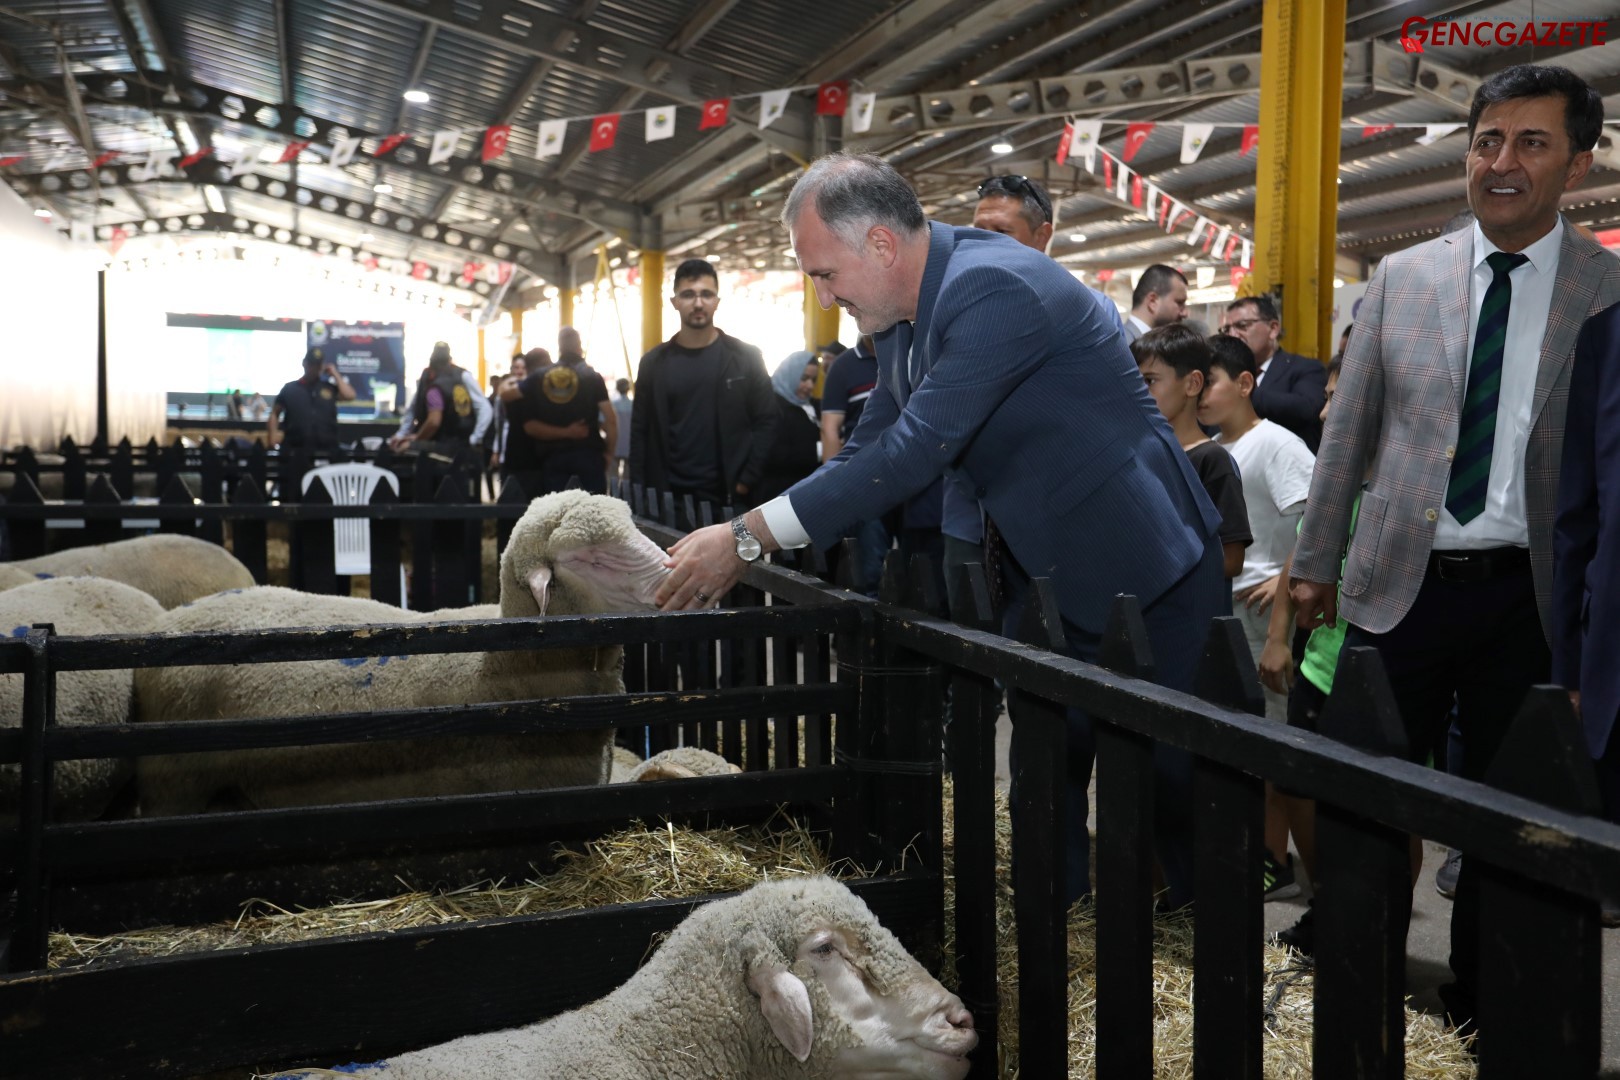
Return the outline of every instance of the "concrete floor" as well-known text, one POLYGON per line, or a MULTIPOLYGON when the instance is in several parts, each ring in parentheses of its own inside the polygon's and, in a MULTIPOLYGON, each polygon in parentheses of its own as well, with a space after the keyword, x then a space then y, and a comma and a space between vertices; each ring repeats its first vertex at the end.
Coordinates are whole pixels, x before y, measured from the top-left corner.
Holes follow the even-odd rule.
MULTIPOLYGON (((1421 877, 1414 893, 1414 910, 1407 943, 1407 991, 1413 1009, 1441 1016, 1442 1012, 1437 987, 1451 978, 1448 963, 1450 936, 1451 902, 1434 891, 1434 874, 1443 862, 1447 851, 1443 846, 1425 841, 1421 877)), ((1620 1080, 1620 929, 1603 930, 1603 1038, 1600 1080, 1620 1080)), ((1305 896, 1265 904, 1265 925, 1268 935, 1293 925, 1306 906, 1305 896)), ((997 784, 1005 788, 1010 782, 1008 759, 1012 724, 1004 713, 997 724, 997 784)), ((1095 786, 1091 793, 1095 807, 1095 786)))

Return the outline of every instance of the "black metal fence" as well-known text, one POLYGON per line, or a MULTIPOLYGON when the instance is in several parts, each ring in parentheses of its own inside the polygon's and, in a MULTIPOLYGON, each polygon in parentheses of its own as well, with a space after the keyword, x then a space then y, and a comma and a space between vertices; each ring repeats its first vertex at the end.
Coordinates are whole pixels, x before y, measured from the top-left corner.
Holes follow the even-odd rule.
MULTIPOLYGON (((785 803, 804 813, 838 856, 890 871, 856 888, 925 960, 937 949, 941 907, 940 774, 945 686, 951 693, 950 756, 955 777, 956 943, 960 991, 982 1035, 974 1076, 994 1074, 996 1021, 994 789, 995 681, 1007 687, 1017 762, 1016 898, 1021 1076, 1067 1075, 1067 966, 1063 891, 1064 707, 1083 707, 1097 723, 1097 1070, 1100 1078, 1153 1075, 1152 886, 1154 740, 1193 754, 1196 852, 1194 1073, 1243 1080, 1261 1076, 1262 1012, 1260 838, 1265 779, 1319 802, 1314 1074, 1327 1079, 1404 1074, 1404 930, 1410 894, 1408 832, 1462 847, 1482 870, 1481 1076, 1596 1076, 1601 1004, 1597 896, 1620 896, 1620 829, 1598 819, 1593 771, 1566 696, 1554 687, 1534 690, 1484 786, 1405 763, 1395 708, 1374 652, 1346 651, 1319 736, 1255 717, 1256 677, 1238 624, 1216 619, 1200 663, 1196 698, 1143 682, 1153 662, 1133 599, 1119 599, 1096 667, 1054 655, 1060 630, 1049 584, 1037 581, 1019 642, 994 635, 982 576, 970 566, 954 623, 944 618, 925 571, 908 590, 895 563, 877 603, 776 566, 752 566, 729 608, 711 612, 578 617, 425 627, 266 632, 177 638, 55 638, 45 629, 0 645, 0 670, 26 677, 24 727, 0 734, 0 762, 21 762, 25 795, 19 831, 0 851, 18 876, 19 910, 0 1013, 13 1018, 0 1073, 19 1076, 177 1075, 248 1062, 330 1060, 352 1050, 358 1032, 375 1052, 533 1020, 602 995, 634 971, 651 931, 675 924, 695 900, 48 973, 38 971, 47 926, 218 914, 241 898, 243 883, 292 903, 383 877, 394 860, 476 860, 479 869, 535 859, 547 842, 595 833, 633 817, 741 821, 785 803), (48 823, 50 761, 478 731, 555 732, 583 726, 633 728, 712 747, 749 766, 742 775, 627 788, 592 788, 83 825, 48 823), (374 714, 87 729, 54 728, 51 693, 56 672, 166 664, 229 663, 416 652, 608 645, 626 646, 626 698, 535 701, 374 714)), ((643 522, 655 540, 672 539, 669 527, 643 522)))

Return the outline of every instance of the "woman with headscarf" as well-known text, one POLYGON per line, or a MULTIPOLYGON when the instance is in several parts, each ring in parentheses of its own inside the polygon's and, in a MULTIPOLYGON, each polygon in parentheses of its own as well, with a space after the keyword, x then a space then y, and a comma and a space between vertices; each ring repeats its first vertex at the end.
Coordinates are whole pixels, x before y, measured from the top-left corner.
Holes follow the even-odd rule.
POLYGON ((777 427, 774 442, 758 486, 750 495, 750 503, 761 504, 779 495, 815 470, 819 463, 819 428, 809 400, 819 372, 819 363, 812 352, 799 351, 790 354, 774 371, 772 382, 781 414, 777 427))

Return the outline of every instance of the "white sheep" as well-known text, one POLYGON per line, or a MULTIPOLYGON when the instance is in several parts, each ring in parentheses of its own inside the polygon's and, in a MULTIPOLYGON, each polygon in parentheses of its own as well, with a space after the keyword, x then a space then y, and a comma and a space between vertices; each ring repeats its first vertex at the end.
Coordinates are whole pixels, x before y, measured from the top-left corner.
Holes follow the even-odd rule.
POLYGON ((41 579, 35 574, 15 568, 13 564, 5 563, 0 563, 0 591, 4 591, 37 581, 41 579))
MULTIPOLYGON (((152 595, 167 610, 217 592, 253 587, 252 573, 224 547, 196 538, 170 534, 155 534, 106 544, 74 548, 39 557, 0 565, 35 578, 50 576, 92 576, 121 582, 152 595)), ((6 587, 4 579, 0 579, 0 588, 6 587)))
MULTIPOLYGON (((143 592, 118 582, 92 578, 55 578, 34 582, 0 593, 0 632, 14 638, 23 638, 34 623, 52 623, 59 635, 79 635, 147 632, 164 613, 156 600, 143 592)), ((56 721, 62 726, 127 724, 131 718, 132 676, 130 669, 60 673, 57 678, 56 721)), ((86 820, 98 817, 133 772, 128 760, 85 759, 58 762, 53 769, 53 816, 61 820, 86 820)), ((19 728, 23 712, 24 677, 20 674, 0 675, 0 725, 19 728)), ((20 784, 18 765, 0 765, 0 818, 17 812, 20 784)))
POLYGON ((961 1080, 971 1067, 965 1056, 978 1044, 972 1018, 959 999, 937 982, 874 917, 863 901, 834 879, 817 878, 762 882, 741 895, 702 906, 687 917, 639 972, 612 994, 575 1011, 526 1027, 466 1037, 380 1062, 289 1074, 279 1078, 341 1076, 396 1080, 695 1080, 714 1078, 804 1080, 907 1077, 917 1080, 961 1080))
POLYGON ((625 782, 643 782, 668 779, 679 779, 737 774, 743 770, 718 754, 697 747, 683 746, 664 750, 628 770, 625 776, 625 782))
MULTIPOLYGON (((264 808, 604 783, 607 777, 611 729, 567 734, 456 737, 305 748, 299 747, 147 757, 137 763, 137 785, 143 814, 195 813, 226 797, 230 804, 264 808)), ((623 693, 621 648, 591 648, 363 657, 340 660, 142 670, 136 677, 137 720, 149 722, 325 714, 567 696, 623 693)), ((500 617, 524 617, 651 609, 665 553, 637 531, 623 501, 568 490, 535 500, 515 527, 501 563, 500 617)), ((155 629, 169 633, 458 620, 494 617, 487 608, 423 614, 364 599, 311 595, 273 586, 209 597, 163 615, 155 629)))

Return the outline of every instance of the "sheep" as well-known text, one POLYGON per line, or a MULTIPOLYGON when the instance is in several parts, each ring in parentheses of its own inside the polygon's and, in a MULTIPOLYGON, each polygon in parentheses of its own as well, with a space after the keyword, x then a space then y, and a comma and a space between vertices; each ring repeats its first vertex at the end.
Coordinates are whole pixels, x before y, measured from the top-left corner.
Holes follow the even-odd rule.
POLYGON ((695 747, 683 746, 662 751, 629 770, 625 778, 627 782, 644 782, 657 780, 738 774, 742 769, 717 754, 695 747))
MULTIPOLYGON (((123 583, 93 578, 58 578, 37 581, 0 593, 0 632, 15 638, 24 637, 33 623, 50 623, 62 635, 147 632, 164 612, 155 599, 123 583)), ((133 673, 123 670, 64 672, 57 677, 56 722, 62 725, 112 725, 130 722, 133 673)), ((61 821, 81 821, 99 817, 132 774, 132 762, 106 759, 84 759, 58 762, 53 769, 53 814, 61 821)), ((0 675, 0 724, 19 727, 23 711, 23 675, 0 675)), ((0 818, 17 813, 20 789, 20 767, 11 763, 0 767, 0 818)))
MULTIPOLYGON (((233 805, 266 808, 602 783, 607 779, 610 729, 543 736, 480 736, 148 757, 137 762, 137 786, 142 814, 196 813, 226 795, 233 805)), ((558 650, 362 657, 341 660, 141 670, 136 679, 137 720, 151 722, 335 713, 622 692, 622 650, 615 646, 558 650)), ((501 563, 500 617, 651 609, 666 553, 637 532, 624 502, 570 490, 535 500, 515 527, 501 563)), ((309 595, 271 586, 203 599, 163 615, 155 629, 169 633, 412 622, 487 617, 487 611, 417 614, 365 599, 309 595)))
POLYGON ((15 588, 41 579, 35 574, 16 569, 12 564, 0 563, 0 592, 15 588))
POLYGON ((32 559, 3 564, 10 569, 33 577, 58 576, 91 576, 123 582, 153 596, 166 610, 224 590, 249 588, 255 584, 249 570, 222 546, 195 538, 169 534, 155 534, 107 544, 74 548, 32 559))
POLYGON ((961 1080, 971 1067, 965 1056, 978 1044, 971 1014, 917 962, 849 889, 831 878, 764 881, 738 896, 705 904, 688 916, 640 971, 616 991, 580 1009, 525 1027, 471 1036, 374 1063, 285 1074, 277 1080, 337 1075, 392 1080, 681 1080, 764 1077, 786 1080, 901 1076, 929 1080, 961 1080))

